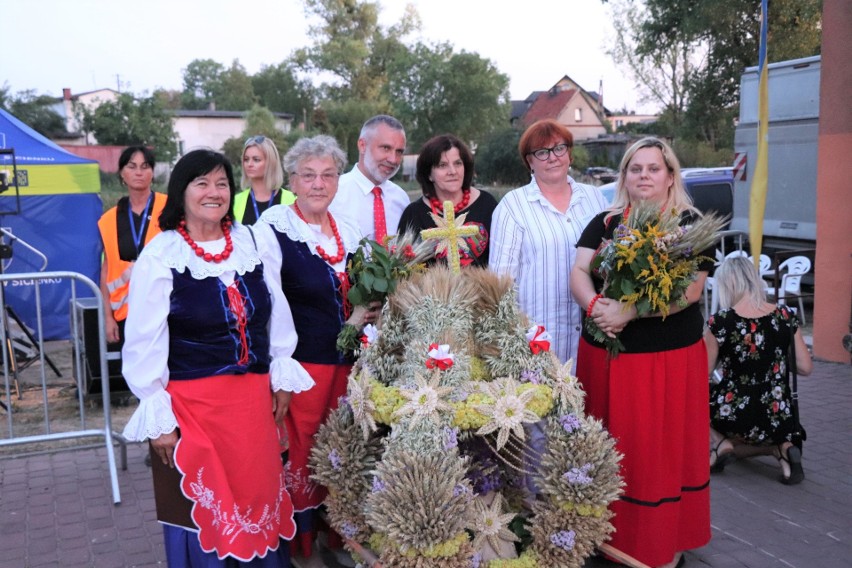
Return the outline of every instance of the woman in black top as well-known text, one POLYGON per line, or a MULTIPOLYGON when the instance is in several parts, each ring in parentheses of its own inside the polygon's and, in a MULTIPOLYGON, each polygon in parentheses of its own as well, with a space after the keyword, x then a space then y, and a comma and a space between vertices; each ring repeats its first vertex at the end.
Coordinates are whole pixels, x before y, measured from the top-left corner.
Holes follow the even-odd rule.
POLYGON ((423 197, 411 203, 404 211, 400 220, 398 232, 414 231, 418 233, 422 230, 437 227, 430 214, 443 217, 443 202, 449 201, 453 202, 456 217, 466 213, 465 225, 479 226, 479 234, 472 237, 465 237, 470 251, 459 249, 462 266, 472 265, 486 267, 488 260, 488 244, 492 215, 497 203, 494 196, 470 186, 474 172, 473 156, 465 144, 454 135, 441 135, 432 138, 421 148, 416 167, 416 178, 422 189, 423 197))
POLYGON ((577 243, 578 252, 571 276, 571 291, 581 306, 588 306, 587 313, 604 333, 617 333, 626 350, 614 358, 608 357, 606 349, 584 330, 578 351, 577 376, 586 393, 586 412, 604 423, 622 454, 621 473, 626 485, 620 499, 611 505, 616 530, 610 545, 647 565, 670 568, 681 565, 683 551, 703 546, 711 539, 708 465, 707 356, 703 340, 703 319, 697 303, 711 262, 700 263, 696 277, 685 293, 686 305, 672 303, 666 319, 655 313, 639 318, 636 308, 599 296, 603 283, 591 269, 591 264, 603 240, 610 239, 630 206, 642 201, 658 204, 661 210, 678 210, 686 223, 697 212, 683 186, 678 161, 670 146, 655 138, 644 138, 629 148, 622 159, 616 197, 610 209, 592 218, 577 243))

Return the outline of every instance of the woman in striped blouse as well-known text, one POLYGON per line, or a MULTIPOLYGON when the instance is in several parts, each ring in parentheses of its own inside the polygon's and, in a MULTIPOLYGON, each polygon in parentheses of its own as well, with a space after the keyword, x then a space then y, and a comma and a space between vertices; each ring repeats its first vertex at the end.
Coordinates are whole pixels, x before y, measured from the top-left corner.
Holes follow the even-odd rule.
POLYGON ((511 191, 499 203, 493 215, 489 265, 494 272, 512 276, 517 286, 519 305, 535 323, 543 325, 552 337, 553 351, 562 362, 576 358, 581 328, 581 309, 572 296, 568 279, 576 257, 576 243, 587 223, 608 204, 595 186, 576 183, 568 174, 574 137, 564 125, 549 119, 536 122, 525 131, 519 143, 519 154, 533 177, 529 184, 511 191))

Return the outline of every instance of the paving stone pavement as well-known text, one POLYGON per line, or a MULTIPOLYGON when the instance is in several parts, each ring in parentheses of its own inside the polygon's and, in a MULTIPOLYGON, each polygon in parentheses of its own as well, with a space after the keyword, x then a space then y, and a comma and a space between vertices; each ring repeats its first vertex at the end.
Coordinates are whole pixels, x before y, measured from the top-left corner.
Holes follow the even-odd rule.
MULTIPOLYGON (((816 362, 812 376, 800 378, 801 416, 808 433, 803 459, 806 479, 800 486, 786 486, 777 482, 778 468, 776 460, 766 457, 742 460, 727 467, 724 473, 712 476, 711 486, 713 539, 707 546, 687 553, 686 567, 741 568, 840 568, 852 565, 852 365, 816 362)), ((128 446, 128 470, 119 470, 121 505, 113 505, 104 447, 37 455, 21 455, 0 460, 0 568, 109 568, 165 566, 162 532, 155 518, 153 491, 149 469, 144 464, 145 446, 136 444, 128 446)), ((321 554, 308 563, 299 560, 296 568, 334 567, 338 566, 328 554, 321 554)), ((589 559, 585 568, 615 566, 605 560, 589 559)))

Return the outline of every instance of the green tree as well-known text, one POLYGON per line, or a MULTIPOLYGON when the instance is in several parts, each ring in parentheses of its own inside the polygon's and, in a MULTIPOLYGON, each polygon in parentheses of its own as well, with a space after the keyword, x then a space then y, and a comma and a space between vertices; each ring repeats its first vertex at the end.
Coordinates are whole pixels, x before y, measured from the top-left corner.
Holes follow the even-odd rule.
POLYGON ((571 154, 571 168, 576 172, 581 173, 585 171, 585 169, 592 165, 591 161, 591 157, 588 151, 583 145, 575 144, 572 149, 571 154))
POLYGON ((179 110, 183 109, 182 102, 182 91, 176 90, 156 89, 151 96, 157 99, 164 108, 170 110, 179 110))
POLYGON ((258 98, 258 103, 273 112, 282 112, 294 114, 296 122, 303 121, 305 125, 310 124, 315 104, 316 90, 308 80, 301 80, 297 78, 294 64, 288 60, 275 65, 269 66, 264 65, 258 73, 252 76, 251 80, 254 92, 258 98))
POLYGON ((388 97, 394 114, 405 124, 410 146, 415 149, 435 134, 452 133, 470 144, 479 142, 490 132, 507 124, 509 113, 508 77, 498 71, 489 60, 468 52, 455 53, 449 44, 442 43, 431 46, 420 42, 391 62, 388 71, 388 97))
POLYGON ((254 92, 251 78, 236 58, 232 63, 230 68, 224 70, 221 74, 218 81, 213 87, 213 94, 216 108, 220 110, 249 110, 258 101, 254 92))
POLYGON ((478 147, 475 159, 475 167, 477 174, 477 180, 485 184, 506 185, 517 187, 529 182, 530 176, 529 172, 521 160, 517 150, 522 132, 509 127, 492 132, 478 147))
POLYGON ((183 82, 182 105, 184 109, 193 110, 203 110, 215 101, 218 87, 225 69, 223 65, 211 59, 197 59, 190 62, 183 71, 183 82))
POLYGON ((319 131, 334 137, 347 154, 350 164, 358 161, 358 153, 357 142, 362 124, 369 118, 377 114, 389 112, 389 109, 374 101, 353 98, 342 101, 328 100, 322 103, 315 116, 315 128, 319 131))
POLYGON ((83 126, 86 131, 94 134, 100 144, 113 145, 123 145, 144 144, 152 147, 158 160, 163 161, 170 161, 177 155, 177 145, 171 117, 168 111, 164 108, 161 100, 154 96, 136 99, 129 93, 121 93, 115 101, 104 102, 93 110, 81 109, 83 126))
POLYGON ((333 99, 340 101, 351 98, 378 101, 383 93, 387 78, 387 65, 401 52, 406 50, 402 40, 409 34, 420 29, 420 19, 415 9, 409 5, 401 19, 389 28, 378 25, 379 6, 377 2, 354 0, 304 0, 307 15, 312 15, 319 22, 309 27, 309 34, 314 41, 314 45, 296 51, 294 60, 306 71, 328 72, 338 80, 335 84, 326 86, 326 92, 333 99))
POLYGON ((184 109, 200 110, 206 109, 213 105, 219 110, 248 110, 258 101, 254 92, 251 78, 236 58, 229 68, 211 59, 195 59, 184 70, 184 87, 181 100, 184 109))
POLYGON ((66 127, 63 118, 51 108, 56 103, 56 99, 47 95, 38 95, 35 90, 27 90, 11 95, 7 84, 0 91, 0 107, 6 110, 39 133, 47 137, 53 137, 66 133, 66 127))
POLYGON ((682 124, 688 101, 687 80, 694 69, 699 66, 707 50, 704 44, 696 45, 684 34, 673 31, 672 38, 667 43, 643 47, 642 51, 637 50, 641 40, 641 24, 649 17, 643 3, 630 0, 610 0, 610 19, 616 37, 607 52, 616 64, 626 69, 631 76, 643 103, 652 103, 665 110, 676 129, 682 124))
MULTIPOLYGON (((684 119, 684 135, 710 143, 715 149, 732 145, 732 118, 736 115, 740 77, 745 67, 756 65, 758 61, 760 3, 750 0, 730 0, 723 2, 712 0, 646 0, 647 18, 642 23, 639 38, 638 51, 642 57, 687 38, 692 47, 707 44, 706 64, 690 73, 686 81, 689 103, 684 119)), ((768 16, 768 57, 770 62, 814 55, 820 53, 821 37, 821 0, 772 0, 768 16)))

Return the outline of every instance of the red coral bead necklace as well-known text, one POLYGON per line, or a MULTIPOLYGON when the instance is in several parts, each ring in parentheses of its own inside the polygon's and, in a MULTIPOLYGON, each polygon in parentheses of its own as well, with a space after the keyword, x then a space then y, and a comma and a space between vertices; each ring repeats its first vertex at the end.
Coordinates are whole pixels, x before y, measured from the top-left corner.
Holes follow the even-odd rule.
MULTIPOLYGON (((465 189, 462 189, 462 198, 460 202, 454 206, 454 212, 457 214, 468 206, 470 199, 471 190, 469 188, 465 189)), ((430 196, 429 200, 431 207, 433 213, 437 215, 443 215, 443 203, 435 196, 430 196)))
MULTIPOLYGON (((320 257, 330 265, 334 265, 340 262, 345 257, 345 249, 336 224, 330 212, 326 212, 337 246, 337 255, 333 257, 329 256, 320 245, 316 245, 315 249, 320 257)), ((295 211, 301 220, 308 224, 309 224, 300 209, 297 203, 293 204, 295 211)))
POLYGON ((220 263, 229 258, 234 248, 232 243, 231 232, 231 226, 232 224, 230 220, 222 220, 221 225, 225 241, 225 248, 221 253, 215 254, 210 253, 204 250, 204 248, 197 244, 188 233, 185 220, 181 220, 176 230, 180 234, 197 256, 208 262, 220 263))

